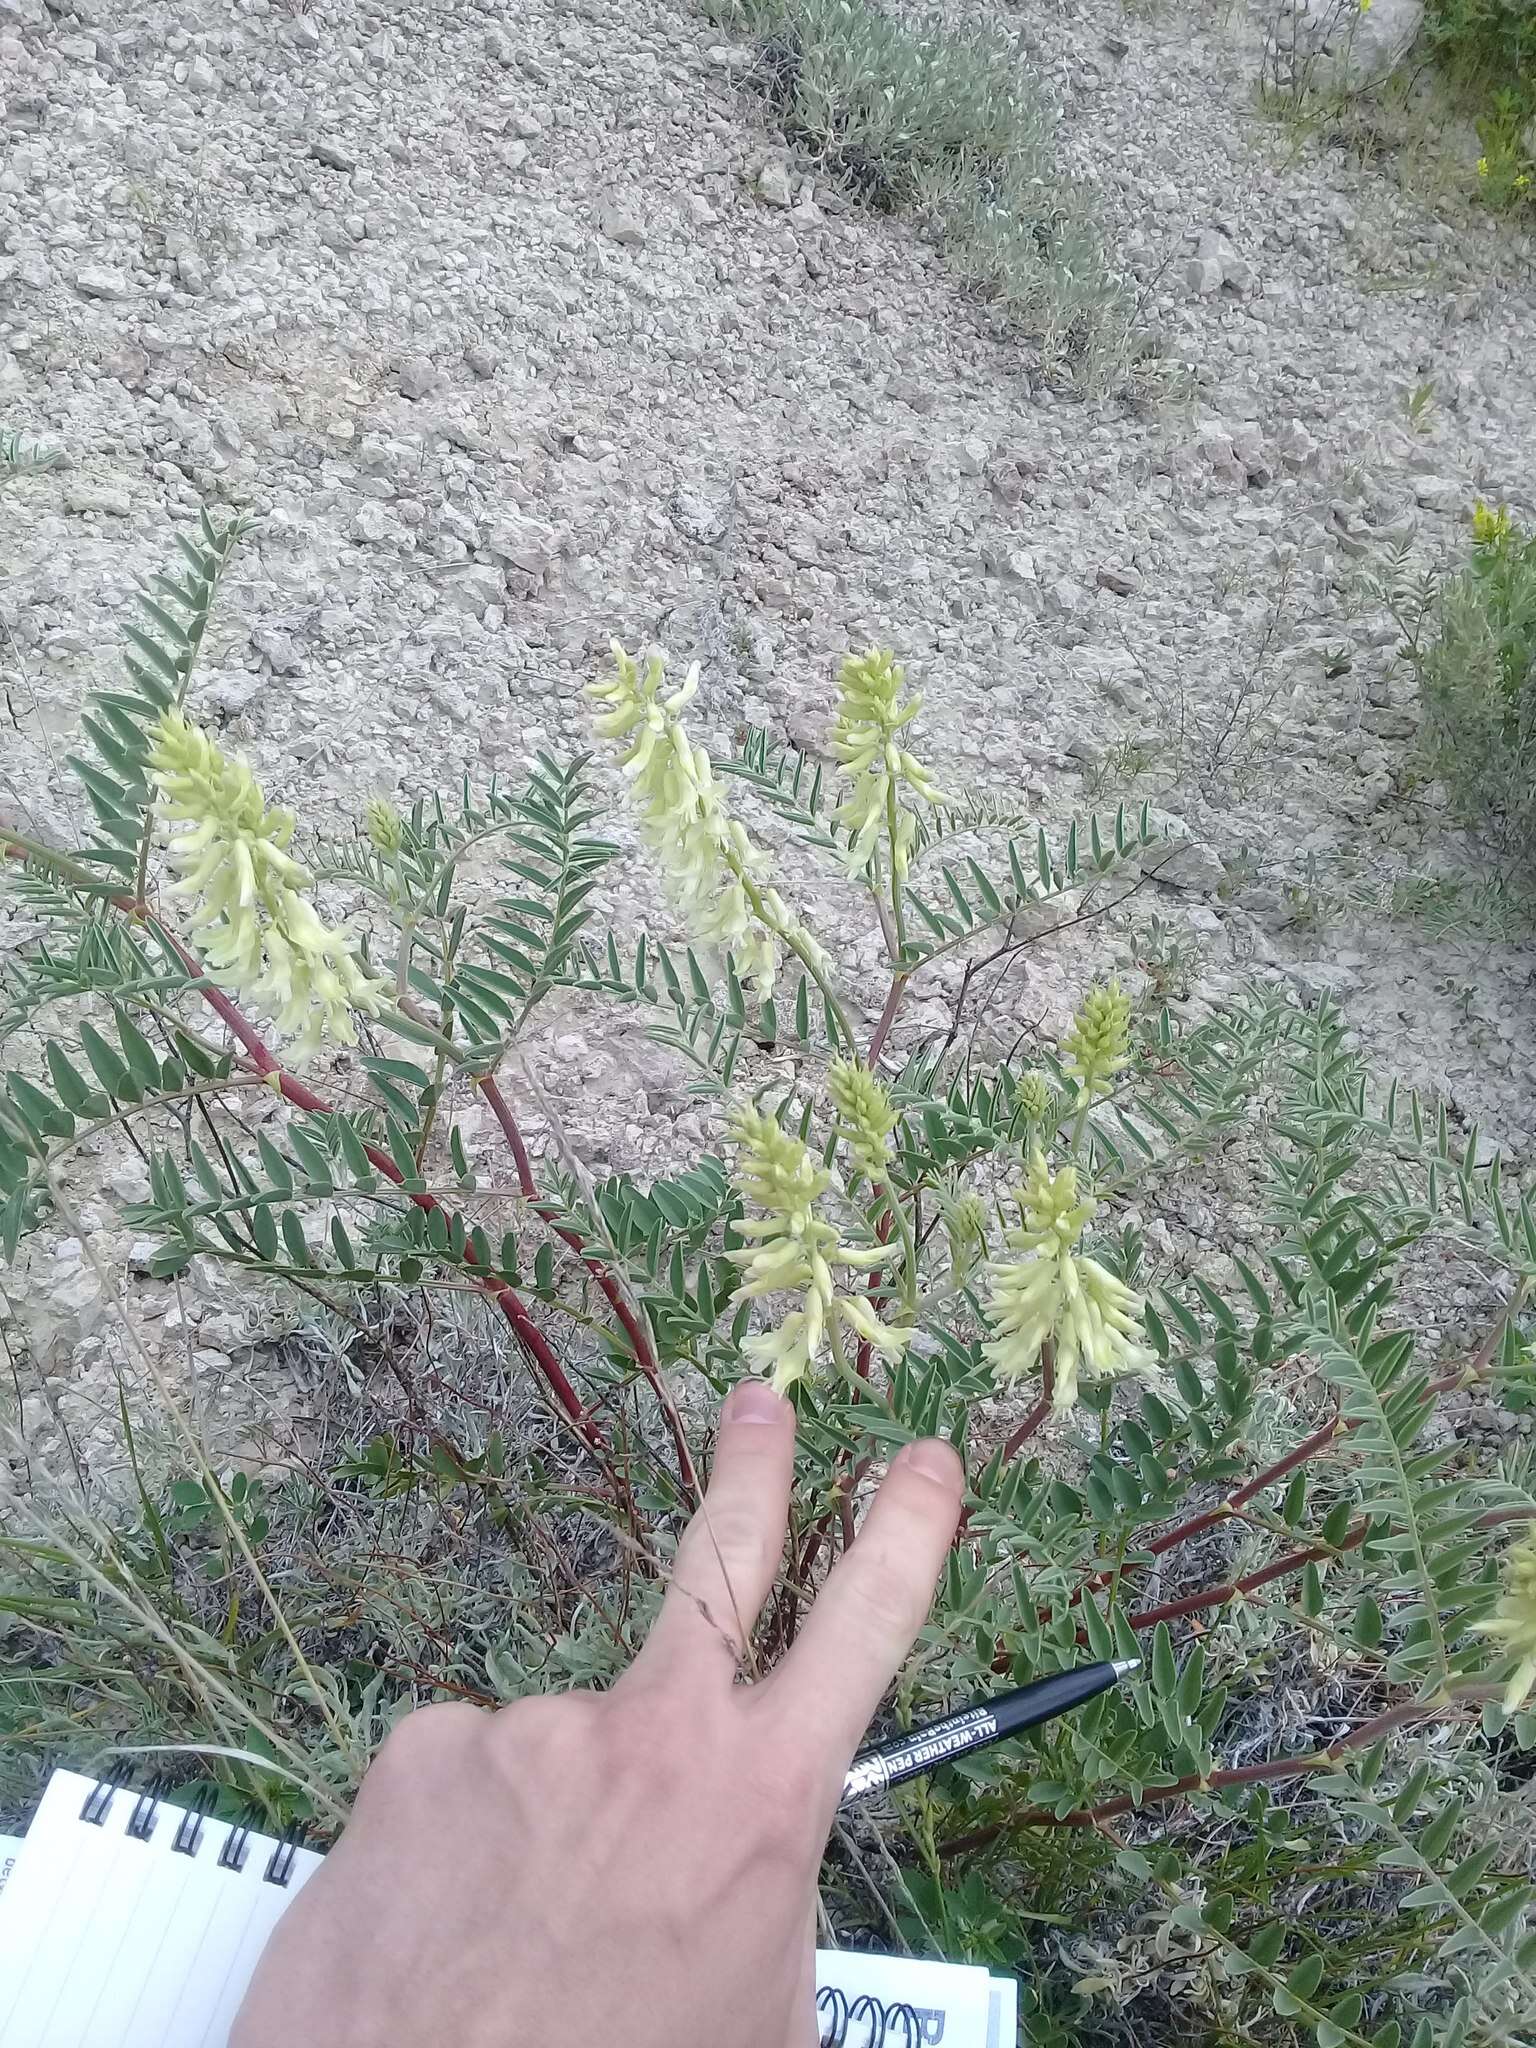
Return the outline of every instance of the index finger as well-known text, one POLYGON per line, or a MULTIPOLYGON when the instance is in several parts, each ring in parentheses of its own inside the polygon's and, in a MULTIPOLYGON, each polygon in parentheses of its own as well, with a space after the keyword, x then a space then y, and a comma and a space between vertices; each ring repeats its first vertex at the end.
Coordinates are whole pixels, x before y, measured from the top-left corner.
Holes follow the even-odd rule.
POLYGON ((782 1557, 794 1460, 795 1420, 793 1407, 762 1381, 746 1380, 730 1394, 723 1411, 706 1495, 682 1539, 659 1616, 630 1673, 634 1680, 648 1683, 664 1675, 707 1668, 729 1681, 736 1672, 782 1557))
POLYGON ((954 1448, 936 1438, 906 1446, 894 1461, 855 1540, 825 1583, 793 1648, 774 1675, 771 1688, 781 1709, 832 1744, 840 1772, 859 1744, 882 1697, 923 1625, 958 1519, 963 1494, 964 1470, 954 1448))

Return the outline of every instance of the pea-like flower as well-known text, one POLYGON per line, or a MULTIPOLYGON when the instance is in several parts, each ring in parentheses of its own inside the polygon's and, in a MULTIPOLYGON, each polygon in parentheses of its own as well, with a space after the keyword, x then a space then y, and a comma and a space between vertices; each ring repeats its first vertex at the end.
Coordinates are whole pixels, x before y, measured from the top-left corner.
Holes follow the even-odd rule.
POLYGON ((839 677, 840 701, 828 748, 854 786, 836 813, 837 822, 854 835, 847 859, 851 873, 867 872, 894 811, 894 842, 890 851, 897 876, 906 875, 916 835, 915 818, 900 801, 901 791, 930 804, 941 800, 928 772, 901 743, 900 735, 921 710, 921 694, 905 695, 905 671, 885 649, 845 658, 839 677))
POLYGON ((397 852, 403 844, 404 832, 403 820, 396 806, 385 797, 376 795, 368 799, 365 806, 364 822, 368 840, 378 852, 387 855, 397 852))
POLYGON ((942 1212, 948 1241, 951 1273, 956 1282, 963 1285, 986 1258, 988 1247, 987 1237, 990 1215, 987 1205, 975 1193, 963 1192, 955 1195, 945 1205, 942 1212))
POLYGON ((885 1246, 853 1247, 840 1243, 837 1229, 818 1212, 817 1202, 830 1184, 830 1175, 801 1140, 754 1107, 746 1105, 731 1118, 730 1135, 739 1152, 735 1180, 745 1199, 766 1214, 741 1220, 735 1228, 753 1243, 728 1255, 742 1270, 742 1281, 732 1298, 735 1304, 778 1293, 798 1293, 801 1305, 785 1314, 776 1328, 747 1338, 742 1349, 755 1367, 772 1375, 774 1390, 782 1392, 812 1370, 832 1329, 840 1329, 887 1357, 900 1357, 912 1333, 883 1325, 866 1297, 838 1295, 834 1280, 838 1269, 869 1272, 889 1256, 885 1246))
POLYGON ((1512 1714, 1522 1706, 1536 1685, 1536 1531, 1511 1546, 1505 1557, 1505 1585, 1492 1618, 1472 1625, 1475 1631, 1496 1638, 1517 1660, 1508 1682, 1502 1703, 1505 1713, 1512 1714))
POLYGON ((836 1059, 828 1068, 828 1090, 839 1119, 836 1132, 847 1148, 856 1168, 872 1181, 883 1180, 891 1161, 889 1141, 897 1120, 886 1089, 870 1069, 856 1059, 836 1059))
POLYGON ((287 852, 295 824, 291 812, 268 808, 259 785, 243 760, 227 757, 201 729, 172 708, 158 720, 150 760, 160 814, 172 828, 168 854, 180 877, 169 892, 194 905, 188 924, 211 974, 227 988, 270 1009, 282 1034, 297 1034, 293 1057, 304 1058, 326 1040, 347 1046, 358 1042, 353 1012, 377 1013, 386 983, 367 974, 346 927, 326 927, 303 892, 311 886, 310 873, 287 852))
POLYGON ((1043 1123, 1052 1105, 1053 1091, 1049 1076, 1037 1069, 1031 1069, 1018 1077, 1015 1090, 1015 1106, 1017 1113, 1030 1123, 1043 1123))
POLYGON ((741 975, 767 998, 778 970, 778 939, 797 925, 775 890, 760 887, 757 892, 764 916, 756 914, 746 883, 767 864, 741 824, 729 816, 707 755, 691 741, 681 715, 698 690, 699 669, 692 666, 677 689, 667 687, 665 655, 649 648, 637 662, 617 641, 612 643, 613 673, 588 686, 587 694, 602 708, 593 718, 594 729, 601 738, 621 743, 620 766, 628 781, 645 842, 665 875, 676 907, 693 937, 731 950, 741 975))
POLYGON ((1142 1301, 1102 1265, 1076 1248, 1097 1206, 1091 1199, 1079 1199, 1075 1169, 1070 1166, 1053 1175, 1041 1150, 1035 1149, 1026 1185, 1018 1193, 1022 1226, 1007 1235, 1008 1250, 1020 1256, 991 1264, 988 1316, 996 1335, 982 1347, 999 1381, 1014 1381, 1034 1371, 1047 1341, 1054 1346, 1053 1406, 1060 1411, 1076 1404, 1080 1375, 1149 1374, 1157 1368, 1156 1355, 1140 1342, 1142 1301))
POLYGON ((1089 991, 1063 1043, 1066 1071, 1079 1083, 1078 1106, 1098 1100, 1109 1094, 1113 1080, 1129 1063, 1131 1003, 1116 981, 1089 991))

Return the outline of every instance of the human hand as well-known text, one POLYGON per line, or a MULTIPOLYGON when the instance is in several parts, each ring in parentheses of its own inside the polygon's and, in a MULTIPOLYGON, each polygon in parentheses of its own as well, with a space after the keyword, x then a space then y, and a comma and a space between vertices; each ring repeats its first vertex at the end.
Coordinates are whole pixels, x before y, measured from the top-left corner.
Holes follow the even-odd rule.
POLYGON ((493 1713, 454 1703, 415 1711, 392 1732, 367 1776, 346 1833, 279 1923, 241 2009, 229 2048, 429 2048, 524 2048, 524 2044, 621 2042, 631 2048, 807 2048, 815 2041, 813 1937, 817 1873, 848 1763, 923 1621, 959 1512, 963 1473, 953 1449, 932 1440, 907 1447, 895 1460, 850 1551, 835 1567, 787 1657, 758 1684, 738 1684, 744 1648, 782 1557, 794 1452, 794 1410, 758 1380, 739 1385, 724 1407, 707 1498, 685 1534, 659 1616, 637 1661, 609 1692, 530 1699, 493 1713))

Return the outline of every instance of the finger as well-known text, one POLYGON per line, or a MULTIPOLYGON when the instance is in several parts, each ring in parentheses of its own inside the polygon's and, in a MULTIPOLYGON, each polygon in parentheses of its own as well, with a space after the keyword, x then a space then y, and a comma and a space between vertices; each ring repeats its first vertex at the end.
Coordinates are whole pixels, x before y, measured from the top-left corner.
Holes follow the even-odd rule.
POLYGON ((631 1674, 649 1682, 681 1665, 712 1664, 728 1677, 739 1663, 779 1565, 783 1547, 794 1458, 794 1410, 761 1380, 741 1382, 724 1404, 708 1489, 682 1540, 660 1614, 631 1674))
POLYGON ((906 1447, 895 1460, 850 1550, 838 1563, 817 1598, 797 1642, 773 1680, 777 1707, 808 1731, 815 1729, 840 1773, 861 1740, 880 1701, 923 1624, 958 1520, 963 1491, 963 1467, 953 1448, 939 1440, 927 1440, 906 1447))

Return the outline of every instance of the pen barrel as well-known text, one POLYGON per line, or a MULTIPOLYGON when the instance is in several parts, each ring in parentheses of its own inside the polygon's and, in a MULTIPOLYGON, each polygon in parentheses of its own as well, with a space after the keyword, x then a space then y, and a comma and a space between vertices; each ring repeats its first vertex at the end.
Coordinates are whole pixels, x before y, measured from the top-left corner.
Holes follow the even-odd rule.
POLYGON ((1103 1661, 1054 1674, 987 1702, 964 1709, 928 1727, 881 1744, 856 1756, 846 1774, 839 1806, 845 1806, 935 1768, 956 1757, 1060 1715, 1108 1690, 1123 1668, 1103 1661))
POLYGON ((944 1762, 994 1739, 1000 1731, 991 1707, 975 1705, 908 1737, 888 1742, 855 1758, 847 1774, 840 1804, 846 1805, 940 1766, 944 1762))
POLYGON ((1116 1681, 1115 1667, 1107 1661, 1052 1674, 991 1702, 1000 1736, 1008 1736, 1063 1714, 1108 1690, 1116 1681))

